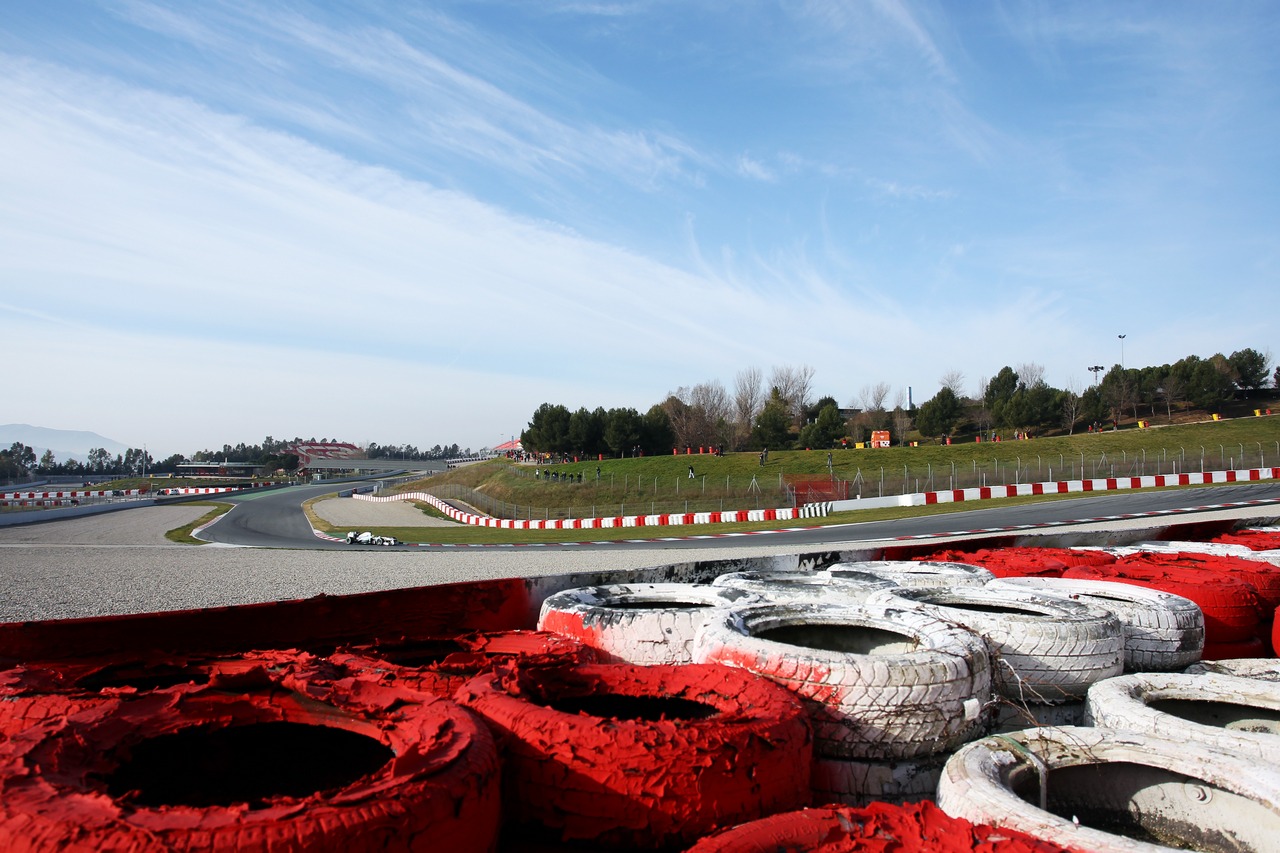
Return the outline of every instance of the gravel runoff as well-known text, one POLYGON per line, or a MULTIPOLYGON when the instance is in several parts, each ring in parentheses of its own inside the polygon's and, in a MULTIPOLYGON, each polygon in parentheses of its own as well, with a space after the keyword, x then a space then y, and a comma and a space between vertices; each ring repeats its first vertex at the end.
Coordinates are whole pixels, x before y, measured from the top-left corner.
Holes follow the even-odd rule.
MULTIPOLYGON (((68 618, 208 607, 374 591, 475 580, 645 568, 684 562, 783 556, 800 553, 796 546, 768 546, 768 536, 753 537, 750 545, 723 548, 601 549, 490 548, 354 550, 263 549, 168 543, 163 533, 199 518, 207 508, 177 505, 145 508, 18 527, 0 528, 0 622, 68 618)), ((401 504, 379 504, 339 499, 322 502, 324 517, 336 524, 370 527, 401 522, 388 520, 401 504)), ((1072 529, 1122 530, 1152 526, 1150 519, 1096 523, 1072 529)), ((809 550, 826 552, 885 544, 852 540, 843 544, 822 543, 809 550)), ((1258 511, 1245 508, 1198 515, 1198 519, 1214 517, 1255 518, 1258 511)), ((942 547, 949 539, 929 540, 942 547)))

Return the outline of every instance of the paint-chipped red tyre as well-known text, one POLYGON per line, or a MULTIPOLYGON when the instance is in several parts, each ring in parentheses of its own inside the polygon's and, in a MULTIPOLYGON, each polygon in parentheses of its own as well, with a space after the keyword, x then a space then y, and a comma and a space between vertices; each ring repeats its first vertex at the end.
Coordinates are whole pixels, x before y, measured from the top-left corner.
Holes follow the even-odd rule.
POLYGON ((1205 645, 1236 642, 1257 638, 1260 627, 1260 601, 1254 588, 1245 582, 1231 576, 1208 574, 1193 570, 1124 561, 1108 566, 1087 567, 1079 566, 1065 572, 1063 577, 1113 581, 1156 589, 1189 599, 1200 607, 1205 621, 1205 645))
MULTIPOLYGON (((223 656, 182 656, 154 653, 133 657, 103 657, 56 661, 34 661, 0 672, 0 741, 29 727, 50 720, 58 720, 91 708, 114 697, 127 696, 160 688, 184 684, 202 685, 214 682, 225 688, 233 688, 236 680, 244 673, 265 669, 289 670, 302 665, 314 678, 328 667, 309 654, 293 650, 266 650, 223 656)), ((325 671, 327 677, 335 677, 335 673, 325 671)))
POLYGON ((1221 543, 1242 545, 1256 552, 1267 552, 1274 551, 1280 556, 1280 529, 1274 528, 1272 529, 1243 529, 1215 537, 1212 541, 1221 543))
POLYGON ((928 801, 910 804, 873 803, 860 808, 830 806, 780 814, 727 829, 706 837, 689 849, 687 853, 872 853, 879 851, 902 851, 906 853, 997 853, 1071 853, 1066 848, 1008 829, 973 824, 966 820, 950 817, 928 801))
POLYGON ((1199 743, 1280 765, 1280 684, 1228 675, 1172 673, 1136 673, 1109 680, 1091 687, 1086 704, 1085 724, 1155 734, 1171 740, 1199 743))
POLYGON ((551 595, 543 602, 537 629, 571 636, 599 652, 603 661, 639 664, 678 664, 691 662, 690 648, 697 630, 717 613, 730 606, 761 600, 747 592, 703 584, 681 583, 657 583, 653 584, 621 584, 570 589, 551 595))
POLYGON ((696 660, 742 668, 785 686, 803 700, 814 724, 816 754, 824 757, 887 760, 916 757, 949 750, 970 737, 991 698, 991 678, 987 645, 977 634, 899 603, 834 606, 795 601, 743 606, 723 614, 699 633, 694 649, 696 660))
POLYGON ((934 617, 963 626, 985 638, 990 646, 993 692, 1021 703, 1056 703, 1083 699, 1091 684, 1123 673, 1124 629, 1119 620, 1108 611, 1063 597, 1010 588, 985 586, 976 588, 938 589, 901 589, 875 594, 870 601, 914 607, 934 617))
POLYGON ((872 574, 849 571, 836 578, 824 572, 743 571, 720 575, 713 582, 713 586, 740 590, 757 595, 763 600, 795 599, 833 603, 857 603, 865 600, 872 591, 895 587, 893 582, 872 574))
POLYGON ((1124 629, 1124 668, 1126 672, 1180 671, 1200 659, 1204 644, 1204 619, 1200 608, 1191 600, 1155 589, 1108 581, 1045 577, 1011 577, 994 580, 987 588, 1012 588, 1064 596, 1108 610, 1120 620, 1124 629))
POLYGON ((596 662, 596 652, 575 638, 550 632, 513 630, 498 632, 476 632, 450 637, 427 638, 345 647, 343 651, 330 656, 330 661, 358 675, 450 698, 468 681, 500 664, 518 661, 525 667, 596 662))
POLYGON ((716 828, 807 804, 813 738, 800 701, 778 686, 725 666, 589 664, 528 670, 512 665, 472 680, 457 693, 457 699, 486 719, 504 744, 504 801, 507 818, 555 841, 650 848, 689 843, 716 828))
POLYGON ((966 563, 983 567, 991 572, 997 578, 1020 577, 1060 577, 1065 570, 1077 565, 1103 565, 1115 562, 1115 556, 1099 551, 1079 551, 1065 548, 1017 547, 1005 547, 965 552, 946 550, 930 556, 928 560, 966 563))
MULTIPOLYGON (((1245 582, 1254 588, 1268 615, 1280 606, 1280 567, 1263 560, 1246 558, 1242 556, 1180 551, 1170 552, 1140 552, 1117 560, 1118 566, 1143 565, 1159 568, 1166 567, 1204 576, 1217 577, 1229 576, 1245 582)), ((1169 543, 1175 547, 1181 543, 1169 543)), ((1244 551, 1251 556, 1255 552, 1244 551)))
POLYGON ((494 738, 477 718, 451 700, 355 679, 310 680, 305 672, 258 669, 241 675, 235 690, 189 684, 114 698, 69 718, 29 729, 0 746, 0 850, 273 851, 494 850, 500 818, 499 764, 494 738))
POLYGON ((1102 853, 1170 853, 1174 850, 1227 851, 1234 853, 1270 853, 1280 837, 1280 768, 1243 756, 1141 733, 1088 727, 1041 727, 989 737, 960 748, 948 761, 939 784, 937 804, 945 813, 977 823, 1006 827, 1075 850, 1102 853))
POLYGON ((848 574, 870 574, 892 581, 895 585, 906 588, 949 588, 983 586, 995 577, 991 572, 979 566, 955 562, 927 561, 860 561, 834 564, 823 570, 833 578, 840 578, 848 574))

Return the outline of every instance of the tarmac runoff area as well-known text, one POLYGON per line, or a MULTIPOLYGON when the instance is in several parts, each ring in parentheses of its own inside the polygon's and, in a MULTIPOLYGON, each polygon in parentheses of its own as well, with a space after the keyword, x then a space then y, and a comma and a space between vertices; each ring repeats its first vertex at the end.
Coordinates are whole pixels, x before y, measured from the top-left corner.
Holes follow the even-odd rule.
MULTIPOLYGON (((321 594, 338 595, 475 580, 645 568, 670 564, 756 557, 782 557, 806 551, 793 545, 767 545, 768 536, 753 537, 752 544, 721 548, 601 549, 492 548, 352 550, 293 550, 181 545, 167 541, 163 534, 200 518, 208 508, 177 505, 149 507, 38 524, 0 528, 0 622, 70 618, 221 606, 312 597, 321 594)), ((335 497, 316 504, 319 515, 338 527, 415 526, 449 525, 453 522, 428 518, 408 504, 367 502, 335 497)), ((1152 526, 1152 520, 1135 519, 1097 523, 1072 529, 1118 530, 1152 526)), ((1257 517, 1257 510, 1245 508, 1195 515, 1196 519, 1257 517)), ((851 540, 846 544, 822 543, 807 550, 823 552, 873 546, 880 543, 851 540)), ((929 540, 943 548, 948 538, 929 540)))

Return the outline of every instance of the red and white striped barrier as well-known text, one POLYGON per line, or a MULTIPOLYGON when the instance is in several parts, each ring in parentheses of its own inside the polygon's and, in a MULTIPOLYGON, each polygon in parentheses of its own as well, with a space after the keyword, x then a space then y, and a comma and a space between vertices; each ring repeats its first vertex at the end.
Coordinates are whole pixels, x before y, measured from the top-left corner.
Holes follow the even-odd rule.
POLYGON ((804 506, 769 509, 578 518, 570 519, 505 519, 465 512, 449 505, 435 496, 420 492, 414 492, 388 496, 352 495, 356 499, 374 502, 414 500, 427 503, 459 523, 485 527, 526 530, 559 530, 674 526, 754 521, 783 521, 824 516, 829 513, 830 503, 809 504, 804 506))
POLYGON ((0 493, 0 500, 37 500, 76 499, 94 497, 129 496, 138 496, 146 493, 147 489, 135 489, 133 490, 86 490, 43 492, 30 491, 26 492, 10 492, 0 493))
POLYGON ((1280 468, 1253 469, 1115 478, 1100 478, 1081 480, 1034 483, 927 492, 920 496, 912 495, 906 497, 921 497, 924 505, 1020 496, 1061 494, 1165 487, 1268 480, 1280 478, 1280 468))

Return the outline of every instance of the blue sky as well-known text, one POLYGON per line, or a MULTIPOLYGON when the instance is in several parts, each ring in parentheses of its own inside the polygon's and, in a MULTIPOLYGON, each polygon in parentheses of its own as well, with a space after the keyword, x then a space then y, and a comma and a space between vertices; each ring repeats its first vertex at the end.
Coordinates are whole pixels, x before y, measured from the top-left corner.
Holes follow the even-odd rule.
POLYGON ((1039 363, 1051 385, 1087 387, 1089 365, 1119 363, 1141 366, 1250 347, 1277 352, 1274 313, 1280 256, 1278 7, 1265 3, 591 2, 104 2, 6 3, 0 19, 0 337, 21 360, 0 420, 94 431, 161 456, 272 436, 485 447, 517 434, 540 403, 646 409, 679 387, 717 379, 729 388, 744 367, 812 366, 815 394, 852 404, 863 388, 883 381, 923 402, 949 370, 962 372, 971 391, 1006 364, 1039 363))

